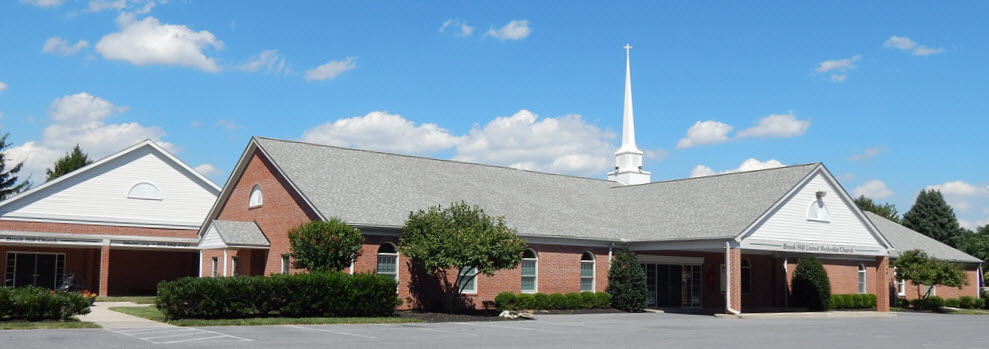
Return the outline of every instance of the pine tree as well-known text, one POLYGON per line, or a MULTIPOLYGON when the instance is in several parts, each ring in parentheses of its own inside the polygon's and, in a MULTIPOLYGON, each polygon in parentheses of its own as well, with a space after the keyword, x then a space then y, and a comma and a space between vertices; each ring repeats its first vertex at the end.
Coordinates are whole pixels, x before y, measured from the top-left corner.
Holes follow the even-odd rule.
POLYGON ((863 195, 853 201, 860 209, 871 212, 895 222, 900 222, 900 218, 897 210, 894 204, 886 203, 881 205, 876 203, 871 199, 863 195))
POLYGON ((638 260, 635 253, 631 252, 626 245, 615 255, 610 268, 608 276, 608 285, 606 290, 612 297, 611 305, 614 308, 631 312, 641 312, 647 306, 647 285, 646 274, 638 260))
POLYGON ((50 181, 61 176, 92 163, 87 154, 82 151, 79 145, 75 145, 71 152, 66 153, 66 155, 55 162, 53 168, 46 170, 47 177, 46 181, 50 181))
POLYGON ((962 241, 962 230, 952 208, 948 205, 939 191, 933 189, 922 191, 917 197, 914 205, 903 217, 901 224, 909 228, 948 245, 952 247, 959 247, 962 241))
POLYGON ((4 200, 30 187, 30 181, 23 181, 18 184, 18 174, 24 163, 19 163, 11 167, 7 171, 7 160, 5 150, 11 145, 6 141, 9 134, 0 135, 0 200, 4 200))

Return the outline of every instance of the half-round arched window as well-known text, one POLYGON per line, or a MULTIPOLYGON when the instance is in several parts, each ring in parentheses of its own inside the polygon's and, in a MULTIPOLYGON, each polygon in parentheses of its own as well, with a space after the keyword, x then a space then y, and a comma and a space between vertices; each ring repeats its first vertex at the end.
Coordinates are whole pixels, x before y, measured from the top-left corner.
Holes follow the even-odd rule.
POLYGON ((825 204, 822 199, 818 199, 812 202, 808 210, 808 220, 818 221, 823 222, 829 222, 830 220, 829 212, 825 204))
POLYGON ((379 246, 377 257, 377 273, 381 275, 386 275, 391 277, 398 281, 398 252, 396 246, 390 242, 385 242, 379 246))
POLYGON ((741 288, 743 293, 750 293, 751 289, 751 262, 747 259, 743 259, 741 263, 741 288))
POLYGON ((535 293, 538 289, 537 283, 538 263, 538 256, 533 249, 527 249, 523 252, 521 267, 521 291, 524 293, 535 293))
POLYGON ((142 182, 136 184, 132 186, 128 193, 128 198, 138 199, 155 200, 161 200, 162 196, 160 191, 157 187, 150 183, 146 182, 142 182))
POLYGON ((595 261, 594 256, 590 251, 586 251, 581 255, 580 266, 580 292, 594 292, 595 282, 595 261))
POLYGON ((866 268, 863 263, 858 266, 858 293, 863 294, 867 293, 867 273, 866 268))
POLYGON ((255 185, 252 190, 250 195, 249 202, 249 207, 258 207, 263 205, 263 196, 261 188, 259 185, 255 185))

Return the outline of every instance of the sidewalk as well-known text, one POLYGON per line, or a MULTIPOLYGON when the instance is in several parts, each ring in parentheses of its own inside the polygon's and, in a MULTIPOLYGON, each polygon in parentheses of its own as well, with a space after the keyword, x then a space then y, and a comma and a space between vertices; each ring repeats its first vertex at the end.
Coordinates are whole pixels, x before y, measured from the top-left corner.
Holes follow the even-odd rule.
POLYGON ((154 306, 152 305, 143 305, 130 302, 96 302, 91 308, 90 314, 78 316, 79 321, 93 322, 108 329, 143 328, 168 327, 177 327, 171 325, 138 317, 110 310, 109 307, 124 307, 133 306, 137 307, 144 306, 154 306))

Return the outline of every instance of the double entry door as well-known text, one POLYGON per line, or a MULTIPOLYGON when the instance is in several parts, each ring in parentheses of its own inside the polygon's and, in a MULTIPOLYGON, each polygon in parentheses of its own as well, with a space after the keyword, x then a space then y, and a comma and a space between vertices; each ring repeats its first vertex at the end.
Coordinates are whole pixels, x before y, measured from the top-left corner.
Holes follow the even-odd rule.
POLYGON ((65 254, 7 252, 6 265, 5 286, 10 287, 36 286, 51 289, 55 289, 60 283, 64 272, 65 254))
POLYGON ((647 277, 648 305, 652 307, 702 307, 702 274, 701 265, 658 264, 650 263, 642 263, 643 267, 647 277))

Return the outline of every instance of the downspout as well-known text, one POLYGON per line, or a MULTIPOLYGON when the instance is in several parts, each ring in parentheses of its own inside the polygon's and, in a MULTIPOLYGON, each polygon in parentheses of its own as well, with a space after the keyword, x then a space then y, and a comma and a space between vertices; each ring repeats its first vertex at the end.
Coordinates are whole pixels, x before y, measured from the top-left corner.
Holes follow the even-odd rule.
POLYGON ((975 297, 978 298, 982 296, 982 289, 987 286, 985 286, 985 281, 983 272, 982 267, 982 263, 980 263, 976 273, 978 273, 977 277, 978 281, 979 279, 978 286, 976 289, 976 293, 975 297))
POLYGON ((789 282, 788 269, 788 260, 785 256, 784 259, 783 267, 784 271, 784 307, 788 307, 789 282))
POLYGON ((611 243, 608 248, 608 269, 610 272, 611 268, 612 258, 613 258, 612 251, 614 243, 611 243))
POLYGON ((227 261, 229 258, 228 259, 227 249, 224 249, 223 251, 223 255, 224 259, 223 266, 224 270, 223 275, 225 277, 229 276, 228 275, 227 261))
POLYGON ((725 266, 726 284, 727 282, 725 293, 725 309, 729 312, 735 315, 740 315, 740 311, 731 308, 731 292, 732 294, 731 279, 730 248, 730 244, 727 240, 725 243, 726 248, 725 257, 725 266))
POLYGON ((198 265, 199 265, 198 273, 198 277, 202 278, 202 271, 203 257, 202 250, 200 249, 198 254, 199 256, 199 261, 198 265))

